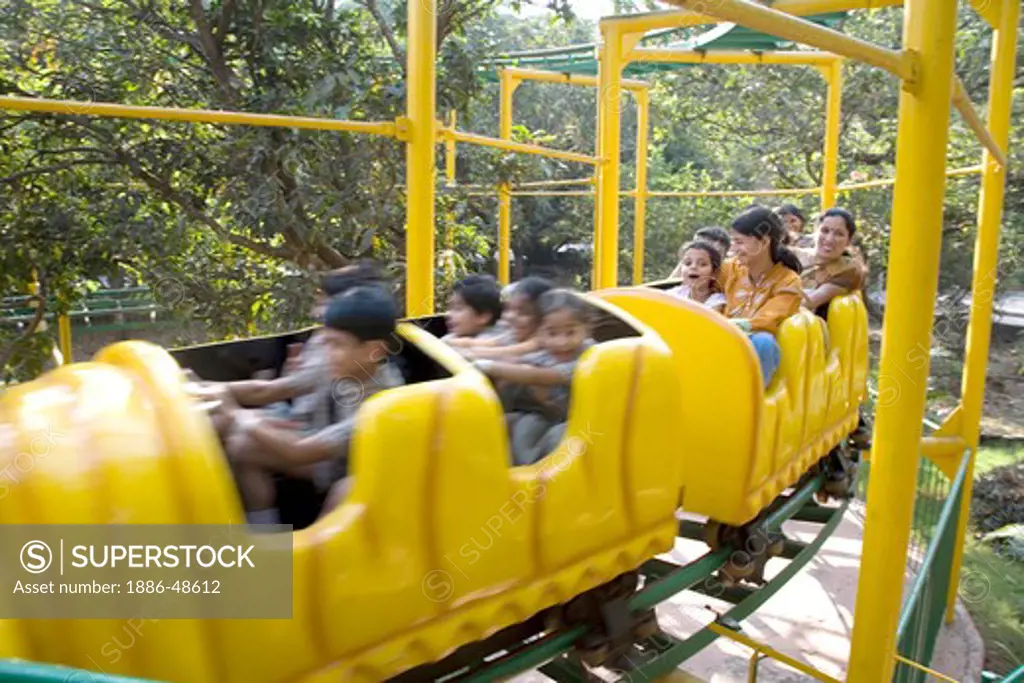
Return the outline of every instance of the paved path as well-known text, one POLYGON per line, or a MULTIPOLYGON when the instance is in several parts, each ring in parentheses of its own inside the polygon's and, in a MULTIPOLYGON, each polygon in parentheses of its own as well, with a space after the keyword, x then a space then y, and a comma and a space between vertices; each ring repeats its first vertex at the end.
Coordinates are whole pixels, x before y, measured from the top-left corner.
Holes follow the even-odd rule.
MULTIPOLYGON (((750 637, 804 662, 837 679, 844 680, 849 653, 863 526, 862 509, 854 503, 834 533, 815 557, 753 616, 743 622, 744 632, 750 637)), ((952 626, 944 627, 936 648, 935 669, 962 683, 979 683, 983 657, 981 638, 961 607, 952 626)), ((675 683, 745 683, 748 679, 748 660, 752 651, 742 645, 721 638, 682 665, 682 672, 670 679, 675 683)), ((679 637, 691 635, 715 618, 715 610, 723 612, 730 608, 727 603, 696 594, 684 594, 658 607, 659 620, 663 629, 679 637)), ((758 666, 758 683, 803 683, 813 678, 770 660, 765 660, 758 666)), ((680 540, 672 554, 672 561, 687 562, 696 559, 708 549, 702 543, 680 540)), ((811 541, 819 526, 790 521, 784 528, 787 534, 800 540, 811 541)), ((514 679, 519 683, 548 680, 539 674, 534 673, 514 679)), ((768 566, 769 579, 783 561, 774 560, 768 566)))

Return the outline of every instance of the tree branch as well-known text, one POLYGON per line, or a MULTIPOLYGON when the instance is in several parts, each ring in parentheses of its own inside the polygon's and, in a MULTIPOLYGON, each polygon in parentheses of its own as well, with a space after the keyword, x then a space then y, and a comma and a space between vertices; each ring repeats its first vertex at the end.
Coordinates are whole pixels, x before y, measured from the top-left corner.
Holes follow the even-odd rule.
POLYGON ((293 250, 274 247, 268 244, 255 241, 243 236, 232 233, 195 204, 197 200, 188 197, 176 189, 168 182, 144 169, 139 162, 125 153, 116 153, 120 161, 125 164, 135 177, 140 180, 166 200, 173 203, 183 209, 189 217, 205 225, 219 238, 230 243, 270 257, 296 262, 298 254, 293 250))
POLYGON ((42 321, 45 314, 46 303, 47 299, 47 287, 45 279, 40 278, 39 285, 39 291, 29 299, 38 303, 33 319, 25 330, 15 339, 11 342, 0 357, 0 369, 6 368, 18 347, 22 343, 34 334, 42 321))
POLYGON ((229 102, 237 102, 239 95, 236 85, 238 78, 225 62, 219 40, 214 35, 205 14, 201 0, 191 0, 190 9, 192 17, 196 24, 199 32, 199 40, 202 47, 202 51, 223 93, 229 102))
POLYGON ((383 15, 376 0, 363 0, 363 4, 372 15, 389 47, 395 59, 398 63, 404 75, 406 71, 406 55, 404 50, 398 43, 390 26, 383 15))
POLYGON ((68 169, 75 166, 108 163, 110 159, 96 158, 90 159, 80 159, 72 160, 59 164, 26 169, 2 178, 0 178, 0 185, 14 184, 23 178, 35 175, 50 173, 68 169))

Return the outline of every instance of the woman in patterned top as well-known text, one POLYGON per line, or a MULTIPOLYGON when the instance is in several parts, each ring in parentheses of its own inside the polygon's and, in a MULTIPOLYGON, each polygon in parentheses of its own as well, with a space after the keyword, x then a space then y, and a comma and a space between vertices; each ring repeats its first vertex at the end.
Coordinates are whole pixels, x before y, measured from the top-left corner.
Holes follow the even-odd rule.
POLYGON ((833 208, 823 213, 819 223, 815 250, 805 250, 800 254, 802 262, 806 264, 802 276, 804 292, 804 305, 821 317, 827 317, 828 304, 834 298, 862 288, 865 269, 862 260, 848 252, 856 230, 855 218, 848 212, 839 208, 833 208))
POLYGON ((720 281, 727 300, 725 313, 747 332, 759 359, 765 387, 770 384, 781 361, 781 350, 774 336, 781 322, 799 310, 803 298, 800 277, 802 267, 796 255, 783 245, 785 233, 780 217, 763 206, 753 205, 741 213, 732 224, 732 247, 735 257, 722 264, 720 281))

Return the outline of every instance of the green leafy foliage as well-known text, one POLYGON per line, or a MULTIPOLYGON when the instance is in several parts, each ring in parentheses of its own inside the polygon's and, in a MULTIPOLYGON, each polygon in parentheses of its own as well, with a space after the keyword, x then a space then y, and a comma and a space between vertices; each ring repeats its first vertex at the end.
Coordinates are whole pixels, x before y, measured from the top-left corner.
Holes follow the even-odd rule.
MULTIPOLYGON (((366 257, 384 261, 401 284, 405 244, 404 147, 396 140, 356 134, 90 117, 87 104, 74 116, 0 112, 0 293, 23 294, 34 273, 57 302, 48 312, 66 311, 93 286, 146 284, 179 321, 181 342, 263 333, 303 324, 313 292, 308 273, 366 257)), ((395 0, 336 3, 319 0, 73 0, 10 0, 0 16, 0 93, 24 96, 387 121, 404 114, 405 3, 395 0)), ((809 187, 821 184, 825 86, 814 68, 700 66, 652 77, 649 188, 667 190, 809 187)), ((495 53, 592 42, 597 27, 574 17, 566 0, 535 0, 555 11, 547 18, 525 19, 509 12, 521 4, 496 0, 449 0, 439 9, 438 118, 456 109, 461 130, 498 135, 497 85, 480 77, 478 66, 495 53)), ((459 145, 456 181, 487 191, 446 190, 439 172, 437 292, 440 302, 455 277, 497 267, 497 183, 588 177, 594 170, 587 165, 459 145)), ((577 287, 589 287, 594 201, 590 196, 530 196, 513 200, 513 277, 540 272, 577 287)), ((877 68, 846 65, 839 172, 840 182, 893 176, 899 86, 877 68)), ((596 94, 593 88, 525 82, 515 94, 515 140, 594 154, 596 94)), ((651 198, 647 205, 645 277, 653 280, 671 271, 678 246, 703 225, 725 225, 749 200, 742 198, 651 198)), ((969 176, 948 182, 942 284, 946 291, 963 292, 969 282, 978 180, 969 176)), ((891 189, 842 193, 839 201, 858 213, 861 241, 872 262, 872 287, 884 287, 891 189)), ((991 31, 965 6, 957 42, 957 68, 974 102, 985 101, 991 31)), ((1013 131, 1000 287, 1022 284, 1016 247, 1022 234, 1021 131, 1013 131)), ((841 30, 879 44, 899 45, 901 9, 851 13, 841 30)), ((636 107, 628 100, 623 109, 622 189, 633 189, 636 154, 636 107)), ((978 143, 954 114, 949 156, 951 167, 979 163, 978 143)), ((23 341, 4 372, 19 379, 35 374, 48 344, 23 341)), ((621 200, 620 280, 627 283, 632 267, 633 199, 621 200)), ((812 214, 818 207, 815 195, 787 197, 812 214)), ((22 332, 0 326, 0 350, 22 332)), ((645 10, 647 2, 623 2, 620 11, 645 10)))

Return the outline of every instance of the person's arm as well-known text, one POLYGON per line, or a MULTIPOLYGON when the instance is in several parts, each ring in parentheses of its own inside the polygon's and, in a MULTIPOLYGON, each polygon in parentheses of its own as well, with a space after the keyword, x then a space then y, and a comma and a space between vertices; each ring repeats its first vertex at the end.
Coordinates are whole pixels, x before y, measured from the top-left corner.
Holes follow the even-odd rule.
POLYGON ((244 406, 262 406, 296 397, 306 392, 297 390, 296 383, 284 381, 285 377, 273 380, 246 380, 224 383, 224 388, 235 401, 244 406))
POLYGON ((301 360, 292 373, 272 380, 243 380, 221 384, 233 399, 243 406, 261 406, 294 398, 312 392, 321 380, 324 369, 318 359, 321 350, 305 349, 301 360))
POLYGON ((839 286, 830 282, 823 284, 812 290, 808 290, 804 292, 804 298, 805 304, 809 309, 814 310, 830 301, 837 296, 847 293, 847 289, 839 286))
POLYGON ((567 378, 562 371, 551 368, 543 368, 530 365, 501 362, 489 360, 482 360, 474 363, 479 370, 494 379, 509 381, 519 384, 539 386, 549 386, 566 385, 571 383, 571 378, 567 378))
MULTIPOLYGON (((310 436, 304 436, 295 430, 283 428, 246 410, 235 416, 235 428, 244 431, 265 450, 281 462, 296 466, 308 465, 329 459, 335 454, 334 441, 318 437, 329 430, 322 430, 310 436)), ((345 423, 340 423, 329 429, 336 430, 345 423)))
POLYGON ((474 359, 489 359, 498 360, 511 357, 515 357, 534 352, 538 350, 538 345, 535 339, 531 339, 523 342, 506 346, 496 346, 492 348, 479 348, 473 349, 473 355, 474 359))

